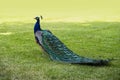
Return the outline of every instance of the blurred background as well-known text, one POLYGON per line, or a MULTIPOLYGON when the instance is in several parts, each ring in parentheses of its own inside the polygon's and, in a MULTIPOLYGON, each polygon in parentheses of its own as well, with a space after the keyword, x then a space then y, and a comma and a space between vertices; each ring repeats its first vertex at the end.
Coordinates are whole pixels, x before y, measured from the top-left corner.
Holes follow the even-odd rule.
POLYGON ((0 23, 6 21, 32 21, 35 16, 43 15, 44 17, 44 21, 66 21, 70 22, 70 21, 74 22, 78 22, 95 21, 107 21, 111 22, 116 21, 120 21, 120 0, 0 0, 0 23))

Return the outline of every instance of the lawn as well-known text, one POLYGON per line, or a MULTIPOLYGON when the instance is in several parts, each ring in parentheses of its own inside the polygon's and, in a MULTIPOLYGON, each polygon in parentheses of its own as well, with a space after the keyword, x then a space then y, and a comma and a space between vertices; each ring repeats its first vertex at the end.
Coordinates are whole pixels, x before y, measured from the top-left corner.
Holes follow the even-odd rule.
POLYGON ((77 65, 62 63, 51 61, 47 55, 40 48, 35 42, 33 32, 34 21, 33 23, 13 22, 5 22, 0 24, 0 80, 120 80, 120 23, 118 22, 88 22, 84 23, 72 22, 44 22, 41 24, 43 29, 49 29, 55 35, 66 45, 72 50, 79 55, 91 58, 98 59, 108 59, 106 58, 115 59, 107 66, 95 66, 81 65, 77 65))

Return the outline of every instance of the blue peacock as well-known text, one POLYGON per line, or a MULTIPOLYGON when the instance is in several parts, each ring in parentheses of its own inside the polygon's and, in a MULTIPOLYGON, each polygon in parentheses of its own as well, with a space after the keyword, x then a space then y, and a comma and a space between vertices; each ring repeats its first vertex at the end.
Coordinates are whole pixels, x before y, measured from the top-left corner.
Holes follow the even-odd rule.
POLYGON ((104 60, 100 59, 99 60, 88 58, 78 55, 71 50, 66 46, 65 46, 63 42, 61 42, 54 34, 53 35, 51 31, 47 30, 42 30, 40 24, 40 20, 44 18, 41 16, 39 17, 35 17, 36 21, 34 28, 34 33, 36 42, 40 45, 45 52, 49 55, 52 60, 62 62, 68 63, 79 64, 84 64, 99 65, 105 65, 109 63, 109 60, 108 59, 104 60))

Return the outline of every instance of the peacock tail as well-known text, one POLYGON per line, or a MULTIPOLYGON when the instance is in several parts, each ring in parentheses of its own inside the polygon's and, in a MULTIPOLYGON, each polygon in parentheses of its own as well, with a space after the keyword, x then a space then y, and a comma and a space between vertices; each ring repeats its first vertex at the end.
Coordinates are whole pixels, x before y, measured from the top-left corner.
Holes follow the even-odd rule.
POLYGON ((68 63, 79 64, 88 64, 101 65, 108 64, 109 62, 109 60, 103 60, 99 59, 99 60, 88 58, 78 55, 71 50, 62 42, 54 35, 49 31, 47 30, 42 30, 40 31, 36 31, 35 33, 35 37, 37 38, 39 45, 43 48, 46 53, 48 53, 48 54, 52 60, 62 62, 68 63))

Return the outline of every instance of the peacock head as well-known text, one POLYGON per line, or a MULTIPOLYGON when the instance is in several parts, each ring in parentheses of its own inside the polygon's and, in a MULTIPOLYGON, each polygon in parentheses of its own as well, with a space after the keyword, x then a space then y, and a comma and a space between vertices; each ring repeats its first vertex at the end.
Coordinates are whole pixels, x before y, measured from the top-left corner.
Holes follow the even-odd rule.
POLYGON ((43 17, 42 16, 38 17, 38 16, 33 19, 40 20, 38 19, 43 19, 43 17))

